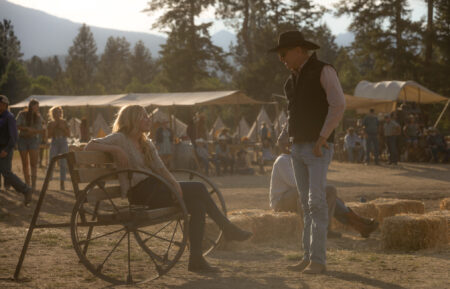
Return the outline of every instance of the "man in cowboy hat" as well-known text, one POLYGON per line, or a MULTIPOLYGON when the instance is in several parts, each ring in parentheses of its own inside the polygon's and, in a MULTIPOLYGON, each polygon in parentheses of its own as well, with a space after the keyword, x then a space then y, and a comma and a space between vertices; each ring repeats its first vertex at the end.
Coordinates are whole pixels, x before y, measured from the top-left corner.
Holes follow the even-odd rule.
POLYGON ((279 141, 287 138, 283 136, 288 134, 292 145, 291 150, 293 166, 304 215, 303 244, 304 253, 303 260, 289 269, 311 274, 323 273, 326 269, 326 244, 328 220, 328 209, 325 190, 327 170, 333 154, 334 131, 342 117, 345 109, 345 98, 336 71, 332 66, 317 59, 316 54, 311 52, 319 48, 317 44, 306 40, 300 31, 286 31, 279 36, 278 45, 268 51, 278 53, 279 58, 291 73, 284 86, 284 90, 288 101, 288 124, 280 135, 279 141))

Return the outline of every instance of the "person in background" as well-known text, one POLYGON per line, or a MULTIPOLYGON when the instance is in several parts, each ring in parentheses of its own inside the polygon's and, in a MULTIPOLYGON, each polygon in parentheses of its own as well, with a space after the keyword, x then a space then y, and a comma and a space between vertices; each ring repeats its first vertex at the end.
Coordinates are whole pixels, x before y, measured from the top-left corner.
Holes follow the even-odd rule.
POLYGON ((344 138, 344 149, 347 153, 349 163, 350 162, 358 162, 362 159, 361 158, 363 152, 360 138, 355 132, 354 128, 350 127, 349 129, 348 127, 347 133, 344 138))
MULTIPOLYGON (((128 105, 121 108, 113 125, 113 133, 101 138, 91 140, 86 147, 86 151, 101 151, 111 153, 118 161, 118 165, 122 168, 138 169, 155 174, 166 180, 179 194, 182 198, 190 215, 189 226, 189 238, 190 248, 188 270, 194 272, 202 272, 215 271, 202 256, 202 243, 204 232, 206 214, 222 229, 226 240, 231 241, 244 241, 251 237, 252 233, 241 229, 229 221, 217 207, 203 183, 199 182, 178 182, 161 160, 154 145, 146 135, 150 130, 150 119, 142 106, 136 105, 128 105)), ((129 204, 145 205, 152 209, 173 206, 174 201, 170 192, 161 182, 157 182, 152 178, 147 178, 142 174, 133 174, 132 185, 127 194, 129 204)))
POLYGON ((88 122, 86 117, 84 117, 81 119, 80 130, 80 143, 87 143, 90 139, 90 132, 88 122))
POLYGON ((206 146, 206 143, 204 139, 202 138, 198 138, 196 141, 196 150, 197 154, 200 164, 203 168, 205 172, 206 176, 209 176, 209 162, 210 158, 208 150, 206 146))
POLYGON ((43 118, 42 126, 44 131, 43 131, 42 135, 38 136, 40 137, 39 156, 39 168, 44 168, 42 161, 43 161, 44 157, 44 152, 45 152, 48 140, 47 127, 46 121, 43 118))
POLYGON ((262 122, 260 133, 261 142, 262 142, 267 139, 270 139, 269 133, 269 129, 267 128, 267 124, 264 122, 262 122))
POLYGON ((24 177, 26 184, 36 191, 37 166, 39 155, 39 150, 40 140, 39 135, 42 135, 45 131, 42 126, 43 121, 39 111, 39 102, 35 99, 31 99, 27 108, 19 113, 17 117, 17 127, 19 131, 18 142, 18 148, 21 158, 24 177), (31 181, 30 178, 30 166, 31 168, 31 181))
POLYGON ((419 142, 420 129, 413 115, 410 115, 410 116, 407 122, 404 126, 403 129, 403 133, 405 137, 406 145, 406 156, 405 160, 411 161, 416 159, 416 157, 418 153, 418 140, 419 142))
POLYGON ((427 143, 432 155, 431 161, 434 162, 438 162, 439 159, 438 156, 439 153, 443 153, 444 157, 443 162, 445 163, 449 160, 450 150, 447 146, 447 144, 444 138, 435 127, 429 127, 428 130, 427 143))
POLYGON ((14 188, 18 192, 24 194, 24 205, 28 206, 32 199, 33 190, 16 175, 12 171, 12 161, 15 144, 17 140, 17 132, 16 121, 13 114, 8 110, 9 100, 6 96, 0 94, 0 174, 6 182, 14 188))
POLYGON ((388 164, 397 165, 398 161, 398 157, 397 138, 401 131, 400 125, 394 120, 393 120, 389 114, 387 114, 384 118, 384 134, 385 140, 388 150, 389 156, 389 160, 388 164))
POLYGON ((366 152, 365 160, 366 164, 370 164, 370 152, 373 152, 375 165, 378 165, 379 146, 378 139, 378 127, 379 125, 378 118, 375 114, 375 109, 371 108, 368 115, 365 116, 362 122, 364 129, 366 137, 366 144, 365 148, 366 152))
POLYGON ((255 174, 255 169, 250 166, 250 162, 248 158, 248 154, 246 150, 243 148, 237 152, 236 157, 237 155, 235 166, 235 172, 238 174, 247 175, 251 175, 255 174))
MULTIPOLYGON (((50 159, 60 154, 66 153, 69 151, 68 146, 67 138, 70 137, 70 130, 67 121, 63 117, 63 111, 62 107, 58 106, 53 106, 49 111, 48 135, 51 139, 50 150, 50 159)), ((59 160, 60 172, 60 190, 65 190, 64 184, 66 177, 66 160, 59 160)))
MULTIPOLYGON (((298 200, 299 192, 298 192, 292 165, 292 159, 289 148, 286 144, 281 146, 282 153, 278 157, 274 163, 270 183, 270 190, 269 194, 270 200, 270 207, 277 212, 295 212, 301 214, 302 209, 298 200)), ((363 218, 352 211, 341 199, 337 197, 337 189, 333 186, 327 185, 325 189, 329 215, 334 217, 341 223, 350 225, 354 229, 360 233, 363 238, 368 238, 373 231, 377 229, 379 223, 373 219, 363 218)), ((328 238, 340 237, 340 234, 331 230, 329 223, 328 225, 328 238)), ((297 270, 297 266, 293 266, 289 269, 297 270)))
POLYGON ((222 173, 228 173, 233 174, 234 164, 234 159, 230 151, 227 141, 227 137, 223 135, 222 134, 219 138, 218 143, 216 146, 215 154, 215 160, 216 172, 219 177, 222 173))
POLYGON ((166 166, 166 167, 171 168, 171 164, 173 151, 173 143, 174 139, 172 130, 168 127, 168 125, 169 121, 163 121, 160 127, 157 129, 155 139, 159 154, 161 158, 166 166))

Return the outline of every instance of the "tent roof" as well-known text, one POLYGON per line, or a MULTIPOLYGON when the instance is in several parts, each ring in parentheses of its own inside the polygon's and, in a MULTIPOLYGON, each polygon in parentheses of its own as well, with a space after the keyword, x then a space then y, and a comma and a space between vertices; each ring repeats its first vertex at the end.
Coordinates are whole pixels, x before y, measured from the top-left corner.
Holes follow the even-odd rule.
POLYGON ((190 92, 168 93, 134 93, 114 95, 69 96, 53 95, 33 95, 22 101, 10 107, 25 107, 32 98, 36 98, 40 102, 40 106, 53 106, 57 105, 70 106, 106 106, 110 105, 118 107, 130 104, 138 104, 145 107, 150 105, 159 106, 168 106, 177 105, 181 106, 200 105, 209 105, 214 104, 218 105, 229 104, 264 104, 265 102, 255 100, 249 97, 241 91, 210 91, 206 92, 190 92))
POLYGON ((394 109, 393 105, 394 105, 393 101, 385 100, 372 99, 361 97, 354 96, 345 94, 346 104, 346 110, 355 110, 359 113, 368 113, 372 107, 376 112, 381 112, 386 113, 390 112, 394 109))
POLYGON ((359 82, 354 91, 354 95, 365 98, 381 100, 394 101, 401 100, 422 103, 432 103, 436 102, 447 101, 448 98, 440 95, 417 83, 413 81, 385 81, 374 83, 364 80, 359 82))
POLYGON ((79 96, 55 95, 32 95, 24 100, 20 102, 10 106, 11 107, 15 108, 28 106, 29 101, 34 98, 38 100, 40 107, 65 106, 108 106, 114 101, 123 97, 127 94, 119 94, 117 95, 101 95, 79 96))

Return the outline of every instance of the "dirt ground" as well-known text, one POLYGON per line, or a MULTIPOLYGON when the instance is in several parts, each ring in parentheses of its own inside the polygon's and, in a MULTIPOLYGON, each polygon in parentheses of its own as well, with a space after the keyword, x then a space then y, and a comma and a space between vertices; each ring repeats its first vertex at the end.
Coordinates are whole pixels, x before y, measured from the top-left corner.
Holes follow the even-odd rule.
MULTIPOLYGON (((256 245, 250 244, 231 250, 216 250, 206 258, 211 264, 220 268, 219 273, 197 274, 187 272, 187 252, 171 271, 160 279, 138 286, 140 288, 240 289, 257 288, 396 288, 450 288, 450 246, 410 252, 384 251, 380 245, 380 233, 376 232, 367 240, 352 232, 343 232, 343 238, 328 240, 328 270, 325 275, 307 276, 286 270, 286 266, 294 263, 301 254, 300 242, 270 242, 256 245)), ((11 281, 38 196, 29 209, 22 206, 22 196, 10 190, 0 194, 0 288, 98 288, 111 287, 108 283, 96 278, 79 263, 71 242, 69 229, 39 229, 34 232, 22 269, 21 282, 11 281)), ((403 163, 396 167, 382 166, 370 166, 333 162, 328 175, 329 183, 337 186, 339 196, 345 201, 358 201, 362 198, 369 200, 381 197, 421 200, 425 203, 425 211, 438 210, 440 198, 450 197, 450 165, 403 163)), ((268 192, 270 171, 263 175, 212 177, 214 181, 222 191, 229 211, 244 209, 269 209, 268 192)), ((55 222, 68 221, 74 201, 71 190, 58 191, 59 183, 54 181, 51 185, 39 220, 55 222)), ((39 184, 43 184, 44 169, 39 171, 39 184)), ((20 173, 20 166, 15 158, 14 170, 20 173)))

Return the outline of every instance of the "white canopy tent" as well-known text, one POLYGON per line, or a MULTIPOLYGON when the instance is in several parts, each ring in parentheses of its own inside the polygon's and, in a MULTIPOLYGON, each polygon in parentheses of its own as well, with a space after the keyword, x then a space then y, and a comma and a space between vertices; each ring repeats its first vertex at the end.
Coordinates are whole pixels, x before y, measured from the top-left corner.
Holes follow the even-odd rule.
POLYGON ((265 122, 268 129, 271 135, 274 133, 272 128, 273 126, 272 122, 266 112, 263 106, 260 111, 247 136, 249 140, 253 141, 257 141, 260 133, 260 129, 263 122, 265 122))
POLYGON ((103 137, 111 133, 112 129, 110 125, 107 124, 107 123, 101 114, 99 113, 96 118, 92 126, 93 133, 93 137, 95 138, 99 137, 103 137))
POLYGON ((247 136, 250 130, 250 127, 248 123, 243 116, 239 122, 238 126, 236 128, 235 132, 234 137, 236 137, 240 139, 244 136, 247 136))
POLYGON ((440 95, 413 81, 384 81, 375 83, 363 80, 359 82, 355 89, 354 94, 355 96, 369 99, 389 101, 394 102, 398 101, 424 103, 431 103, 447 101, 448 98, 440 95))
POLYGON ((173 131, 175 131, 176 138, 177 137, 181 137, 186 135, 187 126, 188 125, 172 115, 169 119, 169 115, 158 108, 154 109, 151 115, 152 122, 159 122, 161 123, 167 121, 167 122, 171 122, 173 131))
POLYGON ((222 129, 226 127, 222 120, 220 116, 218 116, 211 129, 209 133, 208 134, 209 139, 213 140, 214 139, 216 138, 221 131, 222 129))
POLYGON ((69 127, 71 136, 73 138, 80 138, 81 134, 80 129, 81 120, 75 117, 72 117, 68 122, 69 127))
POLYGON ((138 104, 145 107, 150 105, 157 106, 181 106, 204 105, 245 104, 263 104, 264 102, 255 100, 249 97, 241 91, 209 91, 205 92, 190 92, 168 93, 135 93, 112 95, 66 96, 68 95, 33 95, 22 101, 10 106, 14 108, 19 107, 26 107, 31 99, 37 99, 42 107, 46 106, 50 107, 55 106, 110 106, 121 107, 130 104, 138 104))

